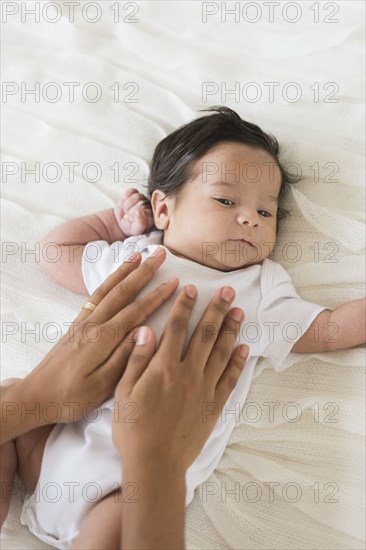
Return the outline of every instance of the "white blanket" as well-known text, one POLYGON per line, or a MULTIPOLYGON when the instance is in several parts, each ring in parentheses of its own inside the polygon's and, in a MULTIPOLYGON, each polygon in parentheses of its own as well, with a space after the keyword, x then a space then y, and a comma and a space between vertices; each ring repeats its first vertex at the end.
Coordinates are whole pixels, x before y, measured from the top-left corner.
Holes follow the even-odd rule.
MULTIPOLYGON (((293 213, 282 225, 274 258, 287 269, 301 297, 331 308, 364 295, 365 266, 364 249, 364 57, 363 40, 364 4, 360 2, 153 2, 120 3, 103 1, 68 7, 61 2, 3 2, 3 184, 2 213, 3 263, 3 299, 2 378, 25 375, 40 361, 77 313, 84 298, 61 288, 39 270, 35 245, 38 239, 62 221, 112 206, 124 188, 146 184, 149 160, 157 143, 175 128, 202 114, 197 110, 218 104, 230 106, 243 117, 275 135, 281 143, 283 161, 302 171, 303 180, 295 186, 287 202, 293 213), (34 5, 40 10, 39 21, 25 11, 34 5), (39 178, 25 171, 36 168, 39 178), (25 94, 33 87, 35 94, 25 94)), ((196 495, 187 511, 186 536, 187 548, 283 549, 364 548, 364 347, 304 357, 302 361, 279 375, 266 368, 254 381, 243 413, 216 471, 196 495)), ((47 548, 20 525, 21 489, 14 496, 1 543, 3 549, 47 548)))

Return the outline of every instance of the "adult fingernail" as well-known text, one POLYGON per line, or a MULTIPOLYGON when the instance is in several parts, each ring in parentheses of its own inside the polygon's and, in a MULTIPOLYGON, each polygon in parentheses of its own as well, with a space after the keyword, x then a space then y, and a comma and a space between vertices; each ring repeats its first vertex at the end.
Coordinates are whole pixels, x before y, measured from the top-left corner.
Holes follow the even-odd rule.
POLYGON ((185 291, 188 296, 193 299, 195 298, 197 293, 196 289, 193 285, 189 285, 185 287, 185 291))
POLYGON ((243 318, 244 314, 243 313, 240 309, 235 309, 230 312, 230 317, 234 320, 238 322, 240 322, 243 318))
POLYGON ((234 298, 235 294, 234 290, 230 287, 223 287, 221 294, 222 299, 230 303, 234 298))
POLYGON ((175 276, 171 278, 167 281, 166 280, 166 284, 170 283, 169 284, 173 282, 176 283, 177 279, 179 281, 178 277, 175 276))
POLYGON ((157 247, 151 255, 152 256, 158 256, 162 254, 164 249, 163 248, 159 246, 160 247, 157 247))
POLYGON ((137 345, 142 345, 146 344, 149 338, 149 332, 147 327, 140 327, 138 330, 138 338, 136 344, 137 345))
POLYGON ((134 253, 131 257, 130 255, 129 261, 135 261, 139 259, 140 258, 140 254, 141 253, 138 252, 134 253))
POLYGON ((243 344, 240 348, 240 349, 239 353, 242 358, 247 359, 247 358, 249 354, 249 350, 248 346, 244 345, 243 344))

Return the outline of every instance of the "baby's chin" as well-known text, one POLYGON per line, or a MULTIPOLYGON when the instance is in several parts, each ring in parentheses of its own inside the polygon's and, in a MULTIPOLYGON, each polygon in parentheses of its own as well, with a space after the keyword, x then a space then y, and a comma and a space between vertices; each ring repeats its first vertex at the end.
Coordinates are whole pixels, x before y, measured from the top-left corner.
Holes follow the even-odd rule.
POLYGON ((250 266, 260 264, 263 262, 264 258, 262 253, 260 253, 257 247, 253 245, 239 245, 239 243, 234 248, 232 245, 226 246, 226 242, 222 244, 224 245, 212 251, 208 250, 203 251, 201 261, 202 264, 213 268, 223 272, 229 272, 243 269, 250 266))
POLYGON ((199 252, 196 254, 189 254, 184 251, 164 245, 169 251, 169 252, 175 256, 192 261, 209 268, 224 272, 230 272, 246 268, 263 262, 264 258, 253 259, 237 256, 236 259, 232 253, 231 258, 228 252, 225 257, 219 253, 214 254, 199 252))
POLYGON ((263 258, 260 259, 255 261, 254 260, 250 261, 230 262, 222 263, 224 262, 217 261, 216 265, 212 264, 208 265, 208 264, 203 264, 207 266, 222 272, 231 272, 244 269, 251 266, 260 264, 263 262, 263 258))

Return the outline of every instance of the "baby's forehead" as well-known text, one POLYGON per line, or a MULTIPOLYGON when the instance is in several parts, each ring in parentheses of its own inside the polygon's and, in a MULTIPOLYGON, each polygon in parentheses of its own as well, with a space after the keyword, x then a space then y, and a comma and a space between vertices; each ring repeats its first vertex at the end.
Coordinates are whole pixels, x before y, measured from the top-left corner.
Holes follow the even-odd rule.
POLYGON ((192 165, 191 177, 191 181, 199 182, 204 185, 213 185, 221 183, 234 184, 243 184, 250 188, 260 186, 269 189, 275 194, 279 193, 282 178, 280 169, 277 161, 268 152, 258 148, 254 148, 240 143, 230 143, 224 144, 218 144, 212 148, 192 165))
POLYGON ((210 161, 215 162, 232 163, 236 162, 240 164, 257 163, 264 164, 272 164, 279 169, 277 160, 267 151, 261 148, 247 145, 242 143, 229 142, 215 143, 207 152, 198 159, 192 161, 195 165, 195 169, 210 161))

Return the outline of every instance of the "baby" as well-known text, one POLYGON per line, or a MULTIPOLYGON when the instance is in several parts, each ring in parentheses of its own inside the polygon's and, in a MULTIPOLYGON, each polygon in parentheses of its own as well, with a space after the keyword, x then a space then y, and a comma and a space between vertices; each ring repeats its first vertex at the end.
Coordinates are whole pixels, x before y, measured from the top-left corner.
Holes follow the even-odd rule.
MULTIPOLYGON (((62 286, 89 296, 101 282, 135 251, 140 250, 144 261, 159 246, 165 247, 167 257, 155 277, 140 294, 141 296, 174 275, 179 277, 181 287, 192 282, 197 287, 198 297, 190 321, 186 345, 209 300, 217 289, 225 285, 235 289, 234 306, 242 307, 246 314, 237 343, 249 343, 250 352, 245 368, 228 400, 214 429, 201 452, 186 474, 186 506, 191 502, 195 489, 209 477, 219 462, 248 393, 258 359, 264 356, 276 371, 283 370, 301 358, 298 354, 350 348, 365 343, 365 300, 356 300, 339 306, 333 310, 306 301, 299 297, 284 269, 268 258, 275 245, 279 222, 287 213, 283 208, 283 201, 291 182, 279 160, 279 148, 276 139, 227 108, 218 107, 210 114, 186 124, 161 141, 154 152, 148 184, 149 202, 134 189, 127 191, 115 208, 66 222, 46 236, 42 243, 58 242, 61 252, 60 262, 54 263, 43 262, 42 268, 62 286)), ((98 407, 94 416, 77 422, 27 434, 17 444, 19 460, 21 479, 34 493, 24 504, 21 520, 39 539, 58 548, 119 548, 120 532, 121 464, 112 442, 113 398, 98 407)), ((147 320, 159 340, 168 313, 174 300, 174 295, 147 320)), ((132 490, 122 497, 139 500, 132 490)), ((208 406, 202 417, 211 413, 208 406)), ((206 336, 213 326, 206 326, 206 336)))

